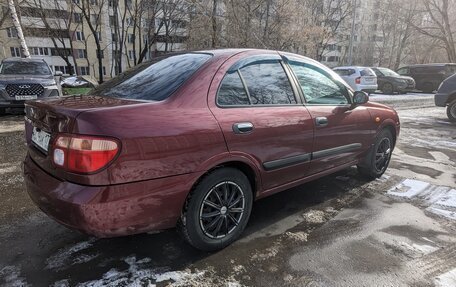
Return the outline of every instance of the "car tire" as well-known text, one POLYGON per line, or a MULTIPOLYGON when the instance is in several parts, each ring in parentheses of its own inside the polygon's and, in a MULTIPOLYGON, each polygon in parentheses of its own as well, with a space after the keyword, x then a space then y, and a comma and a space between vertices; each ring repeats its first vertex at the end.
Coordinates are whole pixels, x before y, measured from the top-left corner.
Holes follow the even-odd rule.
POLYGON ((4 108, 0 108, 0 116, 6 115, 6 109, 4 108))
POLYGON ((447 115, 450 121, 452 122, 456 122, 456 100, 454 100, 454 101, 449 104, 448 103, 447 110, 447 115))
POLYGON ((426 93, 432 93, 435 89, 433 84, 429 82, 427 82, 423 84, 422 91, 426 93))
POLYGON ((393 135, 388 129, 383 129, 377 136, 375 142, 362 162, 362 163, 357 166, 359 173, 364 177, 370 180, 378 178, 382 176, 386 170, 389 164, 394 146, 395 145, 393 135))
POLYGON ((382 90, 381 88, 382 92, 382 93, 387 94, 392 94, 394 93, 394 89, 393 85, 389 83, 385 83, 384 85, 383 83, 382 90))
POLYGON ((242 233, 246 226, 250 216, 253 202, 253 197, 252 188, 249 180, 245 174, 238 169, 225 167, 227 168, 218 168, 204 176, 194 188, 188 197, 178 225, 178 229, 188 243, 198 249, 205 251, 215 251, 226 247, 236 240, 242 233))

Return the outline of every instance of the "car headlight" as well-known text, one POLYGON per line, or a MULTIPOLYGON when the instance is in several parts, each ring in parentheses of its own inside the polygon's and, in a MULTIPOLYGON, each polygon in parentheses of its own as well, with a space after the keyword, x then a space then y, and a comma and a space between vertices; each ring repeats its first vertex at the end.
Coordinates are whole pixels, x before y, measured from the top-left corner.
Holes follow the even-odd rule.
POLYGON ((56 85, 56 82, 54 81, 48 81, 46 82, 42 82, 41 85, 46 87, 48 86, 52 86, 56 85))

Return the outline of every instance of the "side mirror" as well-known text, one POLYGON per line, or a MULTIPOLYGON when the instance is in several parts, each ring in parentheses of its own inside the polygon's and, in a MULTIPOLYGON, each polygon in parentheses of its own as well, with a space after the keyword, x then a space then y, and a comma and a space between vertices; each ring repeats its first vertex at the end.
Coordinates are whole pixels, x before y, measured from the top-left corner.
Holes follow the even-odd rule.
POLYGON ((369 101, 369 97, 368 94, 362 91, 357 91, 354 93, 353 100, 353 106, 357 106, 365 104, 369 101))
POLYGON ((57 76, 61 76, 64 74, 60 71, 56 71, 54 75, 57 76))

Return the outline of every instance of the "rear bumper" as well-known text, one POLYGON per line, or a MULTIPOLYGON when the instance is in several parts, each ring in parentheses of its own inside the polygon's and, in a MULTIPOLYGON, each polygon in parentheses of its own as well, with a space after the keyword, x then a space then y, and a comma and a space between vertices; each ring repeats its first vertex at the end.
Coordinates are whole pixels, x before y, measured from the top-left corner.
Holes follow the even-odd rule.
POLYGON ((57 179, 43 171, 28 155, 24 162, 24 175, 27 192, 36 205, 51 218, 68 227, 99 237, 114 237, 170 228, 174 227, 180 215, 188 192, 191 188, 192 181, 199 174, 190 174, 139 182, 109 186, 83 186, 57 179))
POLYGON ((448 103, 449 95, 450 94, 441 94, 437 93, 434 97, 436 107, 437 106, 442 107, 446 107, 448 103))
POLYGON ((356 87, 356 91, 374 92, 378 89, 378 85, 377 84, 374 84, 370 85, 357 85, 356 87))

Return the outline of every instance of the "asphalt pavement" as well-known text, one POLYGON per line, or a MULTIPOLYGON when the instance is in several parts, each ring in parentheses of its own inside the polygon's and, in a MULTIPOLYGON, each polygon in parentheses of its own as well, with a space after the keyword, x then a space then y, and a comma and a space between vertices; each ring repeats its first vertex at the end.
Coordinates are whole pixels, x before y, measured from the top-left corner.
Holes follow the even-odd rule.
POLYGON ((283 192, 256 202, 246 231, 241 239, 224 250, 213 253, 200 252, 187 245, 178 235, 175 230, 110 239, 98 239, 67 229, 50 219, 35 207, 25 192, 20 167, 26 151, 24 143, 23 116, 5 116, 0 119, 0 286, 446 286, 456 286, 456 125, 447 120, 444 108, 433 107, 433 96, 424 94, 404 95, 372 95, 371 100, 387 103, 397 108, 401 119, 402 131, 389 168, 383 178, 370 182, 363 180, 353 168, 283 192))

